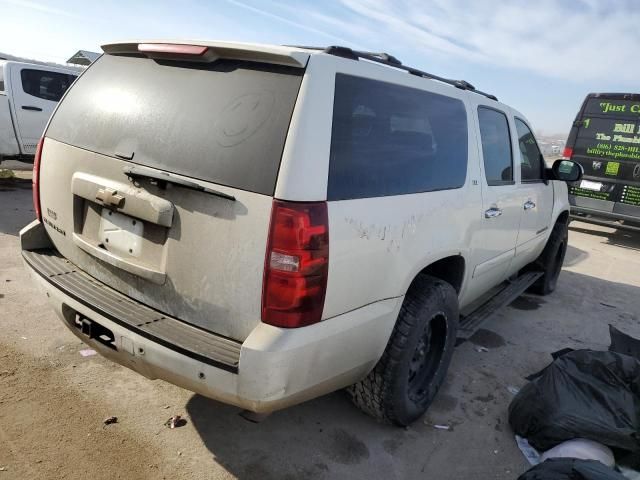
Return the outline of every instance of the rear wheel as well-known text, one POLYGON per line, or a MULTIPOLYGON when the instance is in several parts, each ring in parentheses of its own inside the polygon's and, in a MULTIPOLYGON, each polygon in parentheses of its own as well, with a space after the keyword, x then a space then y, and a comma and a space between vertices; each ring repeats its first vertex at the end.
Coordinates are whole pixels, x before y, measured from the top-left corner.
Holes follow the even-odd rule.
POLYGON ((452 286, 441 280, 424 275, 415 280, 406 296, 397 321, 385 351, 378 363, 365 379, 347 389, 353 402, 366 413, 378 419, 404 427, 424 414, 444 381, 454 351, 459 314, 457 295, 452 286))
POLYGON ((559 222, 555 225, 543 252, 533 265, 533 268, 543 271, 543 275, 528 289, 532 292, 541 295, 546 295, 552 293, 556 287, 558 278, 560 274, 568 245, 568 225, 564 222, 559 222))

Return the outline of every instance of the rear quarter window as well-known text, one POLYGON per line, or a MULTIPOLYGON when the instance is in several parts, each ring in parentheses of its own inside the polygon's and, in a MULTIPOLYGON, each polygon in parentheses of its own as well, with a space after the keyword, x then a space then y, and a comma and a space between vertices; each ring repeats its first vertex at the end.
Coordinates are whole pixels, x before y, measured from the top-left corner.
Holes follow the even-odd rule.
POLYGON ((442 95, 379 81, 342 74, 336 75, 327 200, 338 200, 407 194, 463 187, 466 178, 468 150, 468 135, 466 110, 462 101, 442 95))

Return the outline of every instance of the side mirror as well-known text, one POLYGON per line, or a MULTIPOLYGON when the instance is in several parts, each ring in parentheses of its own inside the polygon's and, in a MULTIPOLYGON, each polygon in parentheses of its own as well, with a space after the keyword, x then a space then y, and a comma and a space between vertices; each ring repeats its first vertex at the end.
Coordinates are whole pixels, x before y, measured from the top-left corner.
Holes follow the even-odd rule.
POLYGON ((555 161, 552 167, 552 179, 568 182, 577 182, 581 180, 584 174, 584 170, 581 164, 572 161, 570 160, 560 159, 555 161))

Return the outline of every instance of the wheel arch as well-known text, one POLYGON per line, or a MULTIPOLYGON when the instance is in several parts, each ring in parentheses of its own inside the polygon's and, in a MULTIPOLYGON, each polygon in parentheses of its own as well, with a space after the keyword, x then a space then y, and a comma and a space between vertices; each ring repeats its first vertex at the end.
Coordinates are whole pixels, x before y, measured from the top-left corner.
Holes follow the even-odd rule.
POLYGON ((417 278, 421 276, 426 275, 440 279, 450 284, 455 290, 458 295, 461 292, 465 276, 466 266, 466 261, 462 254, 457 254, 444 257, 432 262, 417 272, 409 284, 407 291, 409 291, 415 283, 417 278))
POLYGON ((554 226, 560 224, 568 224, 569 219, 569 215, 570 213, 568 209, 566 210, 561 211, 557 218, 555 223, 554 226))

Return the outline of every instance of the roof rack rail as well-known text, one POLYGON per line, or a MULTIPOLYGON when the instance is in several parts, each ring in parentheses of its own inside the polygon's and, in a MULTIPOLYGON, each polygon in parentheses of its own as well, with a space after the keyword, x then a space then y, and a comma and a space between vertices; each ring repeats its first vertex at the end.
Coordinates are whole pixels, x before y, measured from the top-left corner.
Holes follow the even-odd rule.
POLYGON ((471 84, 464 80, 453 80, 428 73, 412 67, 404 66, 397 58, 385 53, 376 53, 353 50, 347 47, 335 46, 331 46, 322 50, 326 53, 356 60, 362 58, 374 62, 386 65, 406 71, 411 74, 425 78, 439 81, 453 86, 457 88, 470 91, 484 96, 490 99, 497 101, 497 97, 491 94, 478 90, 471 84))
POLYGON ((411 67, 403 65, 402 62, 395 57, 387 53, 379 53, 354 50, 348 47, 340 46, 318 47, 288 45, 291 47, 314 50, 319 50, 325 53, 349 59, 357 60, 361 58, 367 60, 403 70, 413 75, 442 82, 463 90, 467 90, 484 96, 493 100, 498 101, 496 96, 476 89, 473 85, 464 80, 455 80, 442 77, 411 67))

